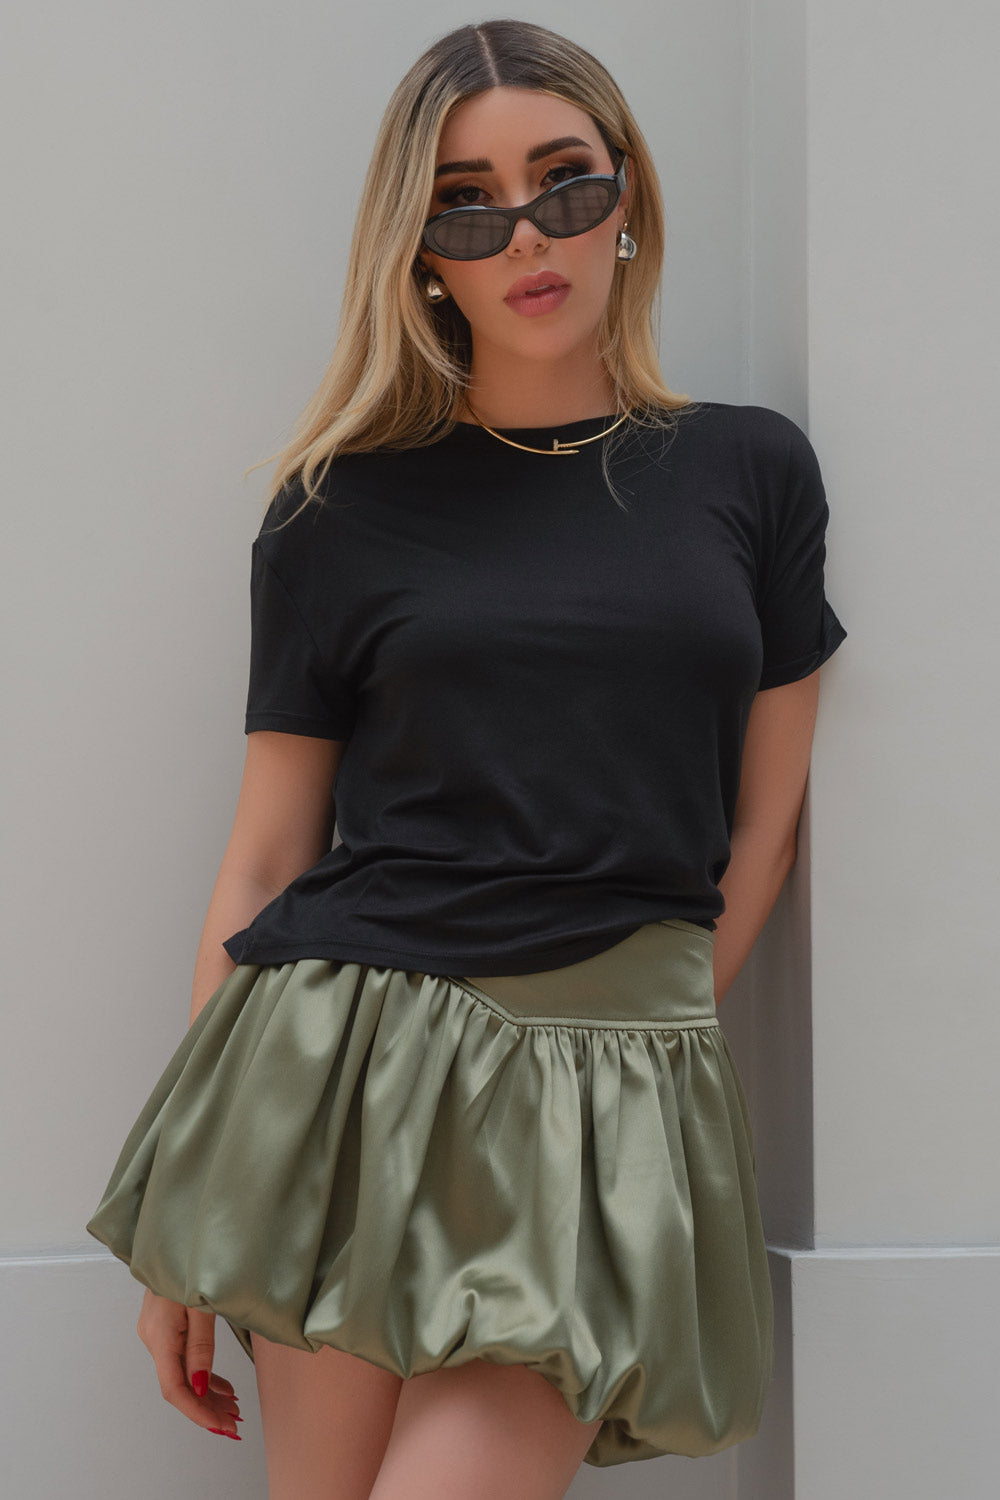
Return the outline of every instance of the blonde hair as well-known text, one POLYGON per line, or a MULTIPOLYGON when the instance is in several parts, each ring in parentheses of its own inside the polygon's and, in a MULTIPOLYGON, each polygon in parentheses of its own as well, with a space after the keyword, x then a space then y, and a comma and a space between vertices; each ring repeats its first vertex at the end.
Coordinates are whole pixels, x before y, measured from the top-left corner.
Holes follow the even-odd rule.
POLYGON ((653 332, 654 308, 658 317, 664 229, 660 189, 649 149, 615 81, 591 53, 554 32, 524 21, 498 20, 460 27, 434 43, 411 67, 393 93, 382 120, 364 184, 351 244, 336 344, 321 383, 303 411, 287 446, 245 472, 276 460, 269 501, 299 477, 307 502, 316 498, 334 456, 379 448, 410 448, 429 445, 452 429, 472 360, 469 324, 450 298, 435 306, 426 301, 418 258, 433 187, 438 142, 446 118, 457 105, 493 86, 529 88, 564 100, 589 113, 614 159, 622 151, 630 157, 628 226, 639 247, 633 262, 619 265, 598 333, 599 347, 621 410, 630 409, 638 423, 666 427, 674 410, 690 402, 664 385, 653 332))

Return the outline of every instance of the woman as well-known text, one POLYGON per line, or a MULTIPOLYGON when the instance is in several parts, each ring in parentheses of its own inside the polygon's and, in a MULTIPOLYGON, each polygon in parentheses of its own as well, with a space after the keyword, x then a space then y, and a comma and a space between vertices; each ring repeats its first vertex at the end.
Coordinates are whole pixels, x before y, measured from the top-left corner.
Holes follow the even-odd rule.
POLYGON ((691 402, 663 385, 650 329, 664 243, 659 193, 648 149, 614 81, 586 51, 536 26, 501 20, 452 32, 417 61, 389 103, 363 191, 334 358, 279 465, 253 559, 247 755, 239 803, 197 954, 190 1029, 133 1129, 90 1229, 147 1285, 139 1327, 167 1398, 199 1426, 234 1438, 240 1414, 231 1384, 212 1371, 214 1314, 225 1316, 256 1364, 272 1498, 563 1495, 578 1465, 714 1452, 755 1432, 771 1372, 772 1311, 745 1101, 714 1011, 752 947, 794 859, 822 665, 846 635, 822 591, 826 505, 812 448, 791 421, 761 408, 691 402))

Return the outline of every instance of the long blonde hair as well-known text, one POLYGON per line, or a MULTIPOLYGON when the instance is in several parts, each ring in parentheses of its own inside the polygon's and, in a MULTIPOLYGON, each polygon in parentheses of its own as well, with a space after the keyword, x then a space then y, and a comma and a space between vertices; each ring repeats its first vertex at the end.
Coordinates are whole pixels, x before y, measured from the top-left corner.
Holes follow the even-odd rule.
POLYGON ((432 190, 439 137, 449 112, 472 96, 499 85, 531 89, 563 99, 590 114, 614 160, 622 151, 630 157, 628 226, 639 247, 633 262, 619 264, 598 333, 600 352, 615 389, 619 409, 632 409, 634 421, 662 426, 690 399, 664 385, 653 330, 654 309, 658 318, 664 231, 661 193, 649 149, 615 81, 591 53, 554 32, 524 21, 498 20, 460 27, 431 45, 396 87, 383 116, 362 193, 351 244, 336 346, 319 386, 303 411, 287 446, 245 472, 276 460, 269 501, 298 477, 308 502, 316 497, 334 456, 380 448, 424 447, 449 431, 468 381, 472 350, 469 324, 450 298, 435 307, 424 296, 418 258, 432 190))

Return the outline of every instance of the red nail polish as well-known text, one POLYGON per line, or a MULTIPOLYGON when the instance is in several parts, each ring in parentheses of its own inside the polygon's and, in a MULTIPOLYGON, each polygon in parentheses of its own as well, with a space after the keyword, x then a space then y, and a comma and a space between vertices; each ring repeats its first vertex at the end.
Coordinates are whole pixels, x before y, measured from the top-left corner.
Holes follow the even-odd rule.
POLYGON ((228 1435, 224 1429, 210 1428, 205 1430, 207 1430, 211 1433, 218 1435, 228 1435))
POLYGON ((191 1387, 197 1397, 202 1398, 207 1394, 209 1376, 209 1372, 202 1370, 193 1373, 191 1377, 191 1387))

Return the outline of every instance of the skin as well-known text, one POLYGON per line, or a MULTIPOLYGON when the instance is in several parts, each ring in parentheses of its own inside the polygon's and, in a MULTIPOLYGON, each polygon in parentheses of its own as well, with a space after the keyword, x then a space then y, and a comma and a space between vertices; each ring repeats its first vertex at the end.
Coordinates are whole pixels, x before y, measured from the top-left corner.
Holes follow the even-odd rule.
MULTIPOLYGON (((615 412, 614 389, 597 351, 596 333, 616 274, 628 274, 616 261, 617 234, 627 218, 628 187, 612 214, 592 231, 569 238, 548 238, 525 219, 518 222, 511 242, 500 254, 477 261, 455 261, 422 251, 420 262, 446 288, 472 327, 471 399, 479 416, 490 426, 511 427, 552 425, 615 412), (520 276, 554 270, 571 283, 572 291, 561 307, 541 316, 526 319, 505 305, 504 296, 520 276)), ((586 113, 562 100, 520 89, 498 88, 467 101, 448 118, 439 143, 438 164, 489 159, 493 171, 450 173, 438 180, 428 215, 465 204, 513 206, 529 202, 547 188, 584 172, 613 174, 614 165, 597 129, 586 113), (569 137, 585 144, 556 151, 531 164, 526 157, 533 147, 569 137)))
MULTIPOLYGON (((476 1500, 556 1500, 565 1493, 600 1424, 578 1424, 560 1394, 534 1370, 476 1360, 406 1380, 354 1356, 324 1346, 315 1356, 253 1336, 271 1500, 476 1500)), ((596 354, 595 334, 615 273, 616 234, 627 214, 627 199, 604 224, 582 236, 551 241, 522 219, 507 250, 484 261, 460 263, 426 253, 421 260, 447 288, 469 321, 473 337, 473 400, 479 416, 491 426, 554 426, 614 411, 612 386, 596 354), (519 275, 555 270, 572 283, 572 292, 560 308, 530 320, 513 313, 502 298, 519 275)), ((330 848, 335 817, 332 796, 344 743, 270 731, 250 733, 235 818, 207 913, 196 960, 191 1009, 192 1020, 234 967, 221 943, 330 848)), ((717 1004, 725 996, 756 940, 795 860, 798 823, 807 780, 819 690, 819 670, 797 682, 758 693, 749 716, 729 865, 721 884, 727 907, 717 923, 714 954, 717 1004)), ((450 174, 439 186, 468 188, 463 201, 521 205, 567 174, 556 169, 586 161, 588 171, 610 172, 613 164, 587 115, 562 101, 521 90, 495 89, 457 108, 442 133, 438 163, 489 157, 490 172, 450 174), (587 145, 527 163, 530 148, 568 134, 587 145)), ((238 1401, 228 1380, 214 1373, 214 1316, 145 1292, 138 1333, 154 1359, 163 1397, 197 1425, 237 1437, 238 1401)), ((427 217, 450 205, 436 192, 427 217)))

